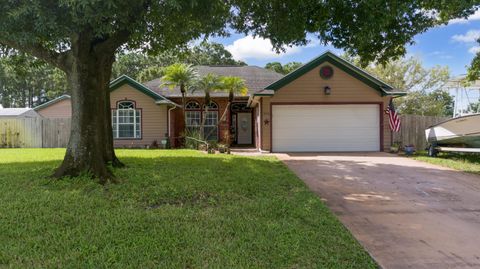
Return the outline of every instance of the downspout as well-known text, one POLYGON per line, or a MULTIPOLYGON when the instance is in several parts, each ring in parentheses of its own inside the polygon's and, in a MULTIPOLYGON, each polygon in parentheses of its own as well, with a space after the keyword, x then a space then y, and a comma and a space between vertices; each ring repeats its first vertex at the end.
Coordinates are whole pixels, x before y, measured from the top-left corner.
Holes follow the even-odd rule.
MULTIPOLYGON (((167 113, 168 121, 168 138, 171 140, 171 122, 172 124, 171 117, 171 111, 176 108, 176 106, 172 106, 172 107, 168 109, 167 113)), ((172 141, 170 141, 170 145, 172 142, 172 141)))

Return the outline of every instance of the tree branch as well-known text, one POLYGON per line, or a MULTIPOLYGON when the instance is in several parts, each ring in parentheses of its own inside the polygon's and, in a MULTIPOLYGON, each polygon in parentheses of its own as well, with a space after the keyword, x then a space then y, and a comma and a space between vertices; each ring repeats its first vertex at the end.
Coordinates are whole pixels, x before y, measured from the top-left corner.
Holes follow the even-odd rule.
POLYGON ((59 53, 51 50, 49 50, 37 43, 31 44, 20 44, 16 42, 10 40, 2 39, 0 37, 0 43, 6 46, 17 50, 31 55, 47 62, 62 70, 66 69, 65 59, 66 60, 68 52, 59 53))
POLYGON ((125 22, 124 27, 120 27, 121 30, 116 31, 116 32, 102 40, 95 46, 95 50, 97 50, 100 52, 115 52, 118 47, 129 41, 132 32, 126 29, 137 22, 135 21, 142 20, 144 13, 148 10, 151 5, 152 0, 147 0, 134 8, 132 5, 132 11, 125 22), (135 8, 136 12, 133 11, 135 8))
POLYGON ((100 42, 95 46, 95 50, 99 52, 113 52, 120 46, 128 41, 130 37, 130 32, 126 30, 120 30, 108 38, 100 42))

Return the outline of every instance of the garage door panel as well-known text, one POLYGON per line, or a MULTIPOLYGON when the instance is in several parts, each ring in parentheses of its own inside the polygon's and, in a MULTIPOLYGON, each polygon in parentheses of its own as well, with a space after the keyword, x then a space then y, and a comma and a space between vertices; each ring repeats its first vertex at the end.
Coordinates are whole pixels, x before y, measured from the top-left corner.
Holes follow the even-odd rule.
POLYGON ((379 121, 379 109, 378 105, 272 105, 272 150, 277 152, 314 151, 378 151, 380 148, 379 121))

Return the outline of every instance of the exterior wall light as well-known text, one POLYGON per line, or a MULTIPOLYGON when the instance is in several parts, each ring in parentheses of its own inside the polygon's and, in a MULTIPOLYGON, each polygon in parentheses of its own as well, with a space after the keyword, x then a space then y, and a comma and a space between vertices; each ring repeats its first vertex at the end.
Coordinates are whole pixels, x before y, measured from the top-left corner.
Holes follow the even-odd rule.
POLYGON ((325 86, 324 89, 324 94, 326 95, 330 95, 331 93, 331 88, 329 86, 325 86))

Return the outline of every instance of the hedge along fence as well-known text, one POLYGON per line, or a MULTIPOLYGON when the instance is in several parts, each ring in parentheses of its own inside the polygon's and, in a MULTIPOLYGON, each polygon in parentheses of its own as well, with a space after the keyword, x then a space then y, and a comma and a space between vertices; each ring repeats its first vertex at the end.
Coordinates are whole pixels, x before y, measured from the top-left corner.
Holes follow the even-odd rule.
POLYGON ((0 148, 16 148, 20 147, 27 148, 49 148, 66 147, 67 145, 70 133, 71 119, 58 119, 36 118, 22 118, 20 119, 0 119, 0 148))
POLYGON ((452 118, 450 117, 429 116, 413 115, 401 115, 401 128, 399 133, 393 133, 393 142, 398 142, 402 146, 413 144, 417 150, 422 150, 427 147, 427 143, 425 135, 425 129, 433 125, 443 121, 452 118))

